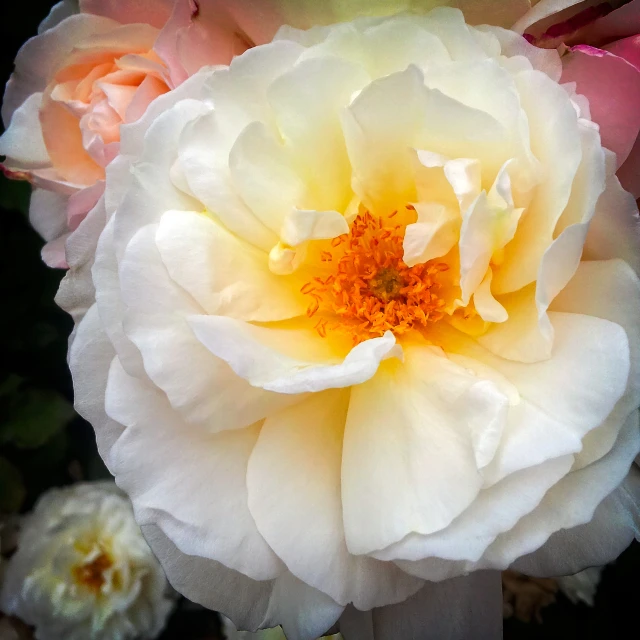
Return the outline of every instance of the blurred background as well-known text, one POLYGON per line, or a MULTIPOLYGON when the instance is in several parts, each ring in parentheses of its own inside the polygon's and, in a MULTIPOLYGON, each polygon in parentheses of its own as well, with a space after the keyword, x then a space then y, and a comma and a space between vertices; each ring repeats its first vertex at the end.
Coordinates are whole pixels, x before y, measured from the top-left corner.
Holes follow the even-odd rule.
MULTIPOLYGON (((4 517, 27 513, 41 494, 50 488, 111 477, 98 456, 91 427, 73 412, 71 379, 66 364, 67 339, 72 327, 71 319, 52 301, 64 272, 47 268, 40 259, 41 238, 30 228, 27 217, 30 189, 27 182, 10 181, 0 174, 0 514, 4 517)), ((505 639, 614 638, 635 634, 635 616, 640 604, 640 544, 634 543, 614 564, 605 568, 591 607, 584 602, 572 603, 554 580, 534 581, 510 573, 504 576, 506 618, 504 635, 505 639)), ((4 86, 11 73, 16 53, 25 40, 36 33, 37 27, 54 3, 50 0, 35 0, 22 4, 4 0, 0 6, 0 86, 4 86)), ((161 639, 199 640, 222 638, 218 615, 181 600, 170 619, 161 639)), ((11 554, 11 548, 2 548, 4 555, 11 554)), ((20 631, 28 639, 29 630, 20 631)))

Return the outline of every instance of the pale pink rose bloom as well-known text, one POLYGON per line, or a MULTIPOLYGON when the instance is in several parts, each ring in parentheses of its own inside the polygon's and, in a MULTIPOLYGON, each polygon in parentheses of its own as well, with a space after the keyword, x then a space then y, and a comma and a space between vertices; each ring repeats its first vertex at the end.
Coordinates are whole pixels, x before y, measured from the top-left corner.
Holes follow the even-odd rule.
POLYGON ((276 28, 249 2, 178 0, 65 0, 55 6, 40 27, 40 33, 25 44, 17 55, 15 71, 7 86, 1 114, 7 130, 0 140, 0 154, 7 156, 2 169, 8 177, 29 179, 35 187, 30 208, 30 217, 33 225, 47 241, 42 255, 46 263, 54 267, 67 267, 65 244, 70 233, 74 232, 99 200, 104 190, 105 169, 120 151, 120 125, 137 121, 155 98, 173 89, 204 65, 227 64, 233 56, 271 35, 276 28))
POLYGON ((538 46, 548 48, 562 47, 564 52, 562 82, 576 82, 576 92, 588 98, 592 120, 599 124, 603 145, 616 153, 618 170, 617 175, 625 189, 631 192, 635 198, 640 198, 640 0, 630 2, 593 0, 578 3, 574 0, 543 0, 515 26, 525 32, 529 40, 538 46), (554 8, 550 15, 543 15, 554 8))

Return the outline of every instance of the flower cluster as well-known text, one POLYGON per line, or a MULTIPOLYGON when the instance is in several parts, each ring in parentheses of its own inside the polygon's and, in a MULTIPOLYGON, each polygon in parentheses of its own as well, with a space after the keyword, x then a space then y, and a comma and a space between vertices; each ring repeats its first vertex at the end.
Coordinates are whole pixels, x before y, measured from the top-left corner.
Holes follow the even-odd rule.
MULTIPOLYGON (((78 410, 94 427, 102 457, 134 505, 137 520, 174 587, 189 599, 227 614, 241 630, 281 626, 289 640, 316 638, 337 624, 347 640, 365 633, 376 639, 435 637, 489 637, 500 630, 502 603, 499 571, 511 566, 531 576, 568 574, 614 559, 638 533, 640 473, 633 463, 640 449, 640 293, 639 178, 640 1, 596 9, 573 2, 465 0, 227 3, 220 0, 157 3, 162 17, 146 29, 129 28, 141 3, 85 1, 74 14, 26 45, 6 97, 12 123, 0 142, 8 170, 33 180, 32 218, 66 254, 52 263, 69 267, 56 299, 77 321, 68 352, 78 410), (30 90, 20 82, 32 54, 63 35, 66 47, 30 90)), ((107 553, 93 550, 92 564, 107 553)))

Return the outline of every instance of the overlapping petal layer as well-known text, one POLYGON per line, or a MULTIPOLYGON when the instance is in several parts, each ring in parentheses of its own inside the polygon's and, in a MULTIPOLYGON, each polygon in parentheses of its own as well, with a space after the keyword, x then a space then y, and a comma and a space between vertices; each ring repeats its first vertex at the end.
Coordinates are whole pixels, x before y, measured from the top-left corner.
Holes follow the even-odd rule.
MULTIPOLYGON (((282 624, 289 638, 313 638, 328 629, 347 605, 363 610, 462 588, 457 580, 421 588, 424 581, 446 580, 475 569, 501 569, 519 559, 553 572, 560 532, 601 526, 600 512, 615 513, 623 533, 610 542, 613 556, 632 530, 623 513, 630 505, 615 494, 638 450, 640 284, 632 268, 623 262, 627 245, 607 243, 608 202, 625 200, 615 215, 638 214, 621 193, 584 102, 560 83, 557 53, 539 51, 497 27, 470 28, 456 9, 438 9, 423 17, 372 18, 305 33, 286 29, 275 42, 246 52, 225 69, 203 71, 125 134, 122 157, 111 168, 101 216, 107 221, 91 270, 81 239, 68 246, 78 261, 66 278, 59 297, 80 319, 70 350, 78 407, 95 425, 103 457, 132 498, 136 513, 175 585, 192 599, 221 610, 245 628, 282 624), (248 595, 233 606, 225 580, 248 595)), ((561 563, 576 570, 591 561, 586 550, 561 563)))

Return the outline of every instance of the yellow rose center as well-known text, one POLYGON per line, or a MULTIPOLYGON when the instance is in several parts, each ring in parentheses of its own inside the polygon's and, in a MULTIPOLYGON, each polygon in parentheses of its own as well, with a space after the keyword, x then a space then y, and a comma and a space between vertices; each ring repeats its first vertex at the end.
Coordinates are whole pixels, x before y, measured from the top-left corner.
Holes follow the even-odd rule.
POLYGON ((301 292, 311 298, 306 315, 319 318, 315 328, 323 338, 328 331, 345 330, 352 334, 354 344, 382 335, 387 331, 401 335, 415 328, 426 327, 429 323, 441 320, 446 301, 437 294, 441 285, 438 281, 439 274, 447 270, 449 265, 435 260, 409 267, 403 261, 404 226, 394 223, 395 212, 386 218, 378 218, 365 211, 358 215, 352 224, 349 233, 333 238, 331 250, 322 252, 321 261, 332 264, 333 272, 324 277, 316 277, 302 287, 301 292))
MULTIPOLYGON (((100 593, 107 579, 105 574, 113 567, 115 563, 112 554, 102 544, 98 543, 98 547, 91 550, 82 562, 75 564, 72 568, 72 573, 75 583, 95 593, 100 593)), ((87 545, 79 543, 75 547, 81 552, 86 553, 89 551, 87 545)))

